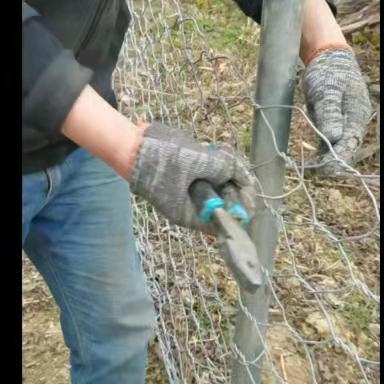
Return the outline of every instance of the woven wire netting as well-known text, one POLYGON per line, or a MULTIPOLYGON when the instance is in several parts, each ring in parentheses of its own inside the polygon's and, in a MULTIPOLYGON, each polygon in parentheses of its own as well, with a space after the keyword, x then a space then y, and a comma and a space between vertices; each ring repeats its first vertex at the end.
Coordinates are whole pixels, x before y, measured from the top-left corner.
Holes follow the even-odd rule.
MULTIPOLYGON (((379 365, 379 164, 373 160, 349 169, 349 175, 333 178, 306 176, 301 167, 303 160, 313 157, 320 134, 305 115, 302 94, 295 97, 288 155, 275 152, 284 158, 287 166, 283 203, 277 213, 271 208, 267 196, 259 196, 276 216, 280 226, 280 234, 273 274, 266 276, 272 295, 263 354, 263 383, 379 383, 379 365)), ((256 24, 240 16, 236 34, 228 35, 228 29, 212 30, 213 21, 220 17, 209 13, 203 2, 182 2, 178 0, 144 1, 129 0, 129 5, 133 18, 114 77, 114 84, 121 112, 134 119, 143 117, 193 132, 199 142, 227 143, 240 153, 249 155, 260 29, 256 24)), ((154 300, 157 316, 156 337, 152 344, 148 379, 148 383, 230 383, 231 361, 238 358, 246 367, 260 362, 243 360, 240 346, 233 343, 236 312, 240 304, 238 288, 217 250, 214 238, 171 225, 145 201, 133 197, 135 230, 150 292, 154 300)), ((375 141, 376 114, 371 119, 367 138, 375 141)), ((214 2, 218 8, 238 12, 233 4, 214 2)), ((252 326, 260 327, 255 319, 252 326)), ((263 118, 269 119, 266 109, 263 118)))

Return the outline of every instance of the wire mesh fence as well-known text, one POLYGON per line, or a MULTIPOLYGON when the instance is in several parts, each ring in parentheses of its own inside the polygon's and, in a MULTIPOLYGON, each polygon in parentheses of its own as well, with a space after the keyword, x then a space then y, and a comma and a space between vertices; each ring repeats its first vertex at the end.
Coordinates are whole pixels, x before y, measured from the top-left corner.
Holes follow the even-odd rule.
MULTIPOLYGON (((162 377, 154 373, 148 382, 191 383, 230 383, 231 361, 235 358, 246 367, 262 364, 263 383, 379 383, 379 307, 380 303, 379 280, 379 188, 378 163, 372 160, 356 167, 345 167, 345 174, 336 178, 321 178, 304 172, 304 162, 314 157, 316 144, 322 135, 306 116, 301 95, 297 95, 295 106, 260 106, 254 104, 254 96, 259 30, 256 24, 240 18, 234 34, 228 34, 229 27, 216 32, 212 30, 215 21, 220 24, 220 15, 210 15, 202 0, 199 7, 192 3, 176 0, 146 1, 128 0, 133 18, 113 81, 121 112, 133 118, 145 116, 149 120, 159 120, 171 126, 192 131, 200 142, 227 143, 244 155, 249 155, 252 115, 255 108, 259 108, 266 122, 270 108, 293 108, 293 120, 288 155, 277 150, 270 156, 283 158, 287 167, 285 188, 282 196, 265 196, 261 184, 259 197, 279 221, 280 237, 273 274, 266 274, 266 284, 272 293, 268 322, 260 325, 242 304, 238 289, 217 250, 214 238, 172 226, 144 201, 134 198, 135 231, 150 291, 154 299, 157 315, 156 339, 152 347, 164 365, 165 373, 162 377), (243 346, 233 343, 235 317, 239 307, 251 317, 251 324, 257 331, 267 329, 263 352, 255 361, 247 361, 241 351, 243 346), (283 206, 277 211, 271 207, 270 200, 283 197, 283 206)), ((219 9, 237 11, 230 4, 215 2, 219 9)), ((372 137, 376 119, 373 114, 367 138, 372 137)))

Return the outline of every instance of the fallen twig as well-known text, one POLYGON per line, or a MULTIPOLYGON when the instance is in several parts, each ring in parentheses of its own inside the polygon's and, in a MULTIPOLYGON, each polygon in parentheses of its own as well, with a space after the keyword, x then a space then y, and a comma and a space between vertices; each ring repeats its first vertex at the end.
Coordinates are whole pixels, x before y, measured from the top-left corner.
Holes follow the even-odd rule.
POLYGON ((380 23, 380 15, 375 14, 370 17, 366 19, 360 20, 344 26, 341 28, 344 34, 349 34, 363 28, 367 26, 372 26, 376 24, 380 23))

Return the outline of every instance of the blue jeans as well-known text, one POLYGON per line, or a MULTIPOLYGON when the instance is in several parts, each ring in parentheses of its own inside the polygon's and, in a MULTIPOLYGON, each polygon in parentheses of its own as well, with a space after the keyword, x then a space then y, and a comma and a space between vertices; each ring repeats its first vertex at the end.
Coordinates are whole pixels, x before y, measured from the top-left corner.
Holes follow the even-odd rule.
POLYGON ((24 250, 46 281, 60 309, 60 318, 65 342, 70 351, 71 372, 72 384, 144 384, 148 340, 152 335, 154 324, 154 313, 153 304, 145 288, 145 281, 133 238, 129 185, 106 165, 82 149, 77 149, 61 164, 41 172, 23 176, 22 240, 24 250))

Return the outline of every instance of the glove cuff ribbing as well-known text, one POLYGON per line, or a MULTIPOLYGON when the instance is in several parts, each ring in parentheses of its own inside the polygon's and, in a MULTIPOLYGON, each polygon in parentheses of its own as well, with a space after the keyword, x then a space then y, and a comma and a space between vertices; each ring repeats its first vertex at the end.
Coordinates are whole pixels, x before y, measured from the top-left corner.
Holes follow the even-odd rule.
POLYGON ((332 44, 327 44, 311 51, 305 60, 303 60, 305 65, 308 66, 313 59, 321 53, 328 50, 345 50, 353 52, 353 49, 346 43, 330 43, 332 44))

